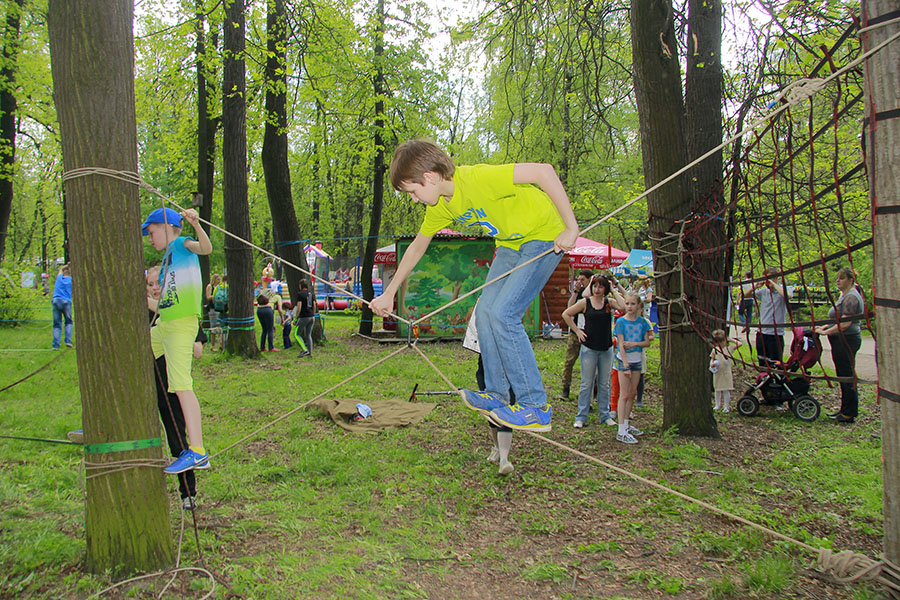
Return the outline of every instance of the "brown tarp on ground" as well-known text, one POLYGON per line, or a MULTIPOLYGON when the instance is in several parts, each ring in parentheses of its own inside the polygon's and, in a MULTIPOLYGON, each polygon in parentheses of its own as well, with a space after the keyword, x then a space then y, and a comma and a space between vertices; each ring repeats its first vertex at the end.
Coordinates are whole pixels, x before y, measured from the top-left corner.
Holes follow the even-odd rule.
POLYGON ((415 425, 433 410, 436 404, 420 402, 414 403, 401 400, 379 400, 363 402, 372 409, 372 416, 364 420, 352 421, 352 417, 357 414, 356 404, 362 401, 355 399, 343 399, 337 400, 324 398, 317 402, 316 406, 331 417, 333 421, 341 427, 349 431, 375 433, 391 427, 415 425))

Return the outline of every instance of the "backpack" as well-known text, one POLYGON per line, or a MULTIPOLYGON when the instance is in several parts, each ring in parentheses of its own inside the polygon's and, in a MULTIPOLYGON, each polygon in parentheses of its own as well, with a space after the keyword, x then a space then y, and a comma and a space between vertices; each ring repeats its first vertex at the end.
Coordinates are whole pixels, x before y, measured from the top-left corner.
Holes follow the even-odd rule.
POLYGON ((213 297, 214 307, 217 312, 224 312, 226 309, 228 297, 228 292, 226 287, 222 286, 218 286, 213 297))

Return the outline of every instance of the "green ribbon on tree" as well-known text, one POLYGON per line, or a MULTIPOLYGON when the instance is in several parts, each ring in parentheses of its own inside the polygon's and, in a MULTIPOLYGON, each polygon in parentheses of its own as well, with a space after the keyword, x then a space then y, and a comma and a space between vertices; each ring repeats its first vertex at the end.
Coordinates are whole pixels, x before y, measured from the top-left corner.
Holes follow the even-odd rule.
POLYGON ((126 441, 95 444, 84 444, 84 450, 85 454, 97 454, 136 450, 158 447, 162 446, 161 437, 147 439, 126 441))

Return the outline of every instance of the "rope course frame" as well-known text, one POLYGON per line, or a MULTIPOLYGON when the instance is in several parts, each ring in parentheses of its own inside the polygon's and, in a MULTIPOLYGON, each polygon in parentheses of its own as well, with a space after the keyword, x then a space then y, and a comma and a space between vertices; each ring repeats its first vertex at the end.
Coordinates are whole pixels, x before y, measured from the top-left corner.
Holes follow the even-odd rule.
MULTIPOLYGON (((726 219, 732 229, 742 223, 747 226, 744 236, 729 235, 729 240, 716 246, 695 248, 687 252, 687 257, 679 257, 681 264, 690 264, 693 257, 734 251, 741 243, 751 247, 761 243, 763 231, 774 230, 775 265, 766 262, 767 252, 761 247, 757 249, 763 267, 775 266, 780 284, 786 288, 786 275, 799 274, 801 289, 808 289, 805 271, 819 268, 826 282, 825 294, 830 305, 835 306, 835 297, 827 285, 828 263, 846 256, 853 267, 853 253, 874 243, 872 237, 857 241, 852 239, 844 213, 843 186, 855 179, 865 179, 865 158, 841 174, 838 170, 838 152, 834 151, 829 173, 833 181, 823 186, 815 179, 814 143, 831 131, 835 139, 827 145, 839 148, 838 123, 865 98, 860 82, 858 91, 843 89, 839 75, 859 77, 855 70, 871 53, 867 52, 839 70, 831 57, 859 26, 854 21, 831 48, 823 48, 824 56, 813 69, 814 74, 829 65, 833 73, 828 79, 837 82, 837 95, 830 101, 831 116, 814 127, 812 96, 796 93, 797 89, 817 93, 825 89, 824 85, 794 87, 790 83, 770 106, 782 101, 787 102, 785 112, 770 120, 760 133, 754 132, 754 142, 742 150, 743 162, 760 167, 771 165, 770 171, 763 174, 751 185, 747 179, 750 169, 735 168, 733 187, 741 189, 741 194, 731 194, 731 200, 714 210, 707 206, 705 214, 696 214, 686 219, 693 224, 686 234, 689 238, 703 229, 713 219, 726 219), (784 246, 792 244, 800 256, 801 246, 796 216, 811 210, 809 226, 828 221, 820 212, 830 210, 843 228, 840 233, 842 248, 832 252, 826 251, 821 228, 815 225, 815 233, 818 244, 817 258, 792 266, 785 265, 784 246), (805 138, 794 145, 794 130, 791 112, 795 106, 808 98, 810 107, 805 138), (770 151, 776 152, 774 162, 751 158, 755 148, 763 146, 766 137, 770 138, 770 151), (795 156, 808 151, 808 175, 795 173, 795 156), (790 198, 789 212, 778 213, 778 195, 790 198), (801 201, 796 200, 798 183, 808 189, 809 197, 801 201), (837 200, 831 204, 823 204, 822 199, 832 193, 837 200), (785 159, 781 154, 782 144, 790 148, 785 159), (775 210, 771 222, 764 221, 764 216, 775 210), (789 231, 781 237, 778 230, 786 225, 789 231), (779 132, 777 126, 786 122, 787 130, 779 132), (763 209, 764 199, 772 204, 769 210, 763 209), (742 208, 737 198, 743 198, 747 204, 742 208), (764 184, 771 185, 770 191, 763 189, 764 184)), ((796 319, 792 311, 788 312, 789 321, 784 323, 749 324, 718 315, 718 309, 696 297, 682 297, 692 316, 689 320, 697 334, 709 340, 713 328, 737 327, 746 331, 766 327, 789 328, 833 325, 848 319, 864 319, 875 338, 870 312, 835 318, 817 318, 813 312, 809 320, 796 319)), ((687 269, 687 276, 696 289, 721 288, 730 289, 763 281, 765 276, 734 281, 729 277, 714 279, 709 275, 687 269)), ((834 382, 872 384, 876 382, 857 378, 830 375, 823 369, 823 375, 803 374, 806 379, 824 379, 830 387, 834 382)), ((779 371, 788 374, 786 369, 754 364, 735 354, 734 358, 743 368, 763 372, 779 371)), ((893 35, 879 49, 897 38, 893 35)), ((735 273, 744 271, 735 264, 735 273)))

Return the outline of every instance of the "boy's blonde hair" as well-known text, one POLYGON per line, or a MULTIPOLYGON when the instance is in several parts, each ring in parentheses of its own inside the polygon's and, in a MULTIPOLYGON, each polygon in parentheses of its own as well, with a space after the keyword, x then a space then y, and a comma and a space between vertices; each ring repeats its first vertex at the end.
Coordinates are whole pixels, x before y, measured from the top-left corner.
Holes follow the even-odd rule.
POLYGON ((150 280, 152 274, 156 273, 156 277, 158 280, 158 274, 161 269, 160 265, 153 265, 147 269, 146 280, 150 280))
POLYGON ((717 329, 712 332, 712 337, 713 341, 720 344, 727 341, 727 335, 725 331, 721 329, 717 329))
POLYGON ((451 180, 455 170, 455 166, 452 160, 442 149, 432 142, 423 139, 407 140, 398 146, 394 153, 390 167, 390 181, 395 190, 402 191, 400 186, 404 182, 423 184, 423 174, 430 171, 438 173, 445 180, 451 180))

